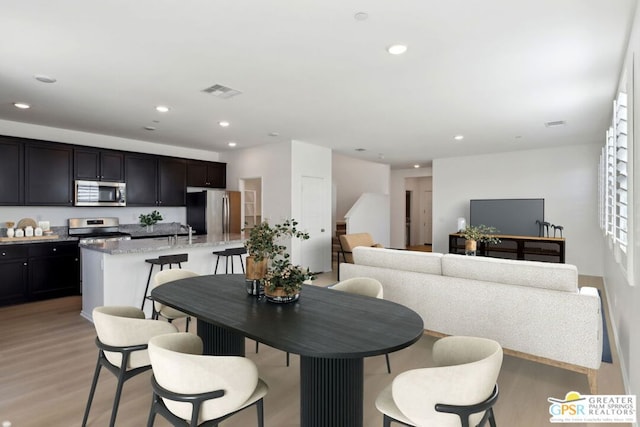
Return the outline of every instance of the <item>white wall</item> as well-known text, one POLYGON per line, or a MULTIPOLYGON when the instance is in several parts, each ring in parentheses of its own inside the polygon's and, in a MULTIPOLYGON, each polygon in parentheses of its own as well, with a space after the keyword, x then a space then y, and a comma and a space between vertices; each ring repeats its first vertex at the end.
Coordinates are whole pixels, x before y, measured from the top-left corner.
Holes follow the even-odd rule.
POLYGON ((636 91, 632 84, 640 85, 640 72, 637 61, 634 67, 634 53, 636 59, 640 50, 640 7, 635 13, 633 28, 625 59, 625 65, 621 73, 621 77, 626 70, 627 83, 629 124, 629 144, 632 148, 631 153, 630 178, 633 182, 633 190, 629 202, 633 207, 629 225, 630 235, 633 240, 633 246, 629 248, 633 253, 634 264, 632 268, 634 277, 628 277, 625 270, 617 261, 609 239, 605 239, 604 278, 613 328, 627 393, 636 395, 640 394, 640 322, 640 157, 640 132, 635 132, 634 123, 640 123, 640 107, 635 95, 636 91))
POLYGON ((291 142, 266 145, 235 151, 224 152, 220 154, 220 160, 227 163, 227 190, 239 190, 239 183, 240 179, 261 177, 262 181, 262 205, 263 219, 275 223, 280 222, 291 217, 291 142))
POLYGON ((375 243, 379 243, 385 247, 390 247, 390 199, 389 195, 376 193, 363 193, 346 215, 346 232, 350 234, 367 232, 370 233, 375 243))
POLYGON ((566 240, 566 262, 577 266, 580 274, 603 276, 603 247, 598 224, 598 168, 600 145, 590 144, 523 151, 433 160, 433 251, 448 253, 448 234, 455 231, 458 217, 465 217, 469 222, 469 199, 511 198, 545 198, 545 221, 564 226, 564 236, 566 240))
POLYGON ((406 178, 421 177, 431 177, 433 172, 431 167, 414 169, 391 170, 390 175, 390 202, 391 206, 390 231, 390 246, 400 248, 405 246, 405 204, 406 178))
POLYGON ((372 193, 389 194, 390 189, 389 185, 390 181, 390 167, 387 165, 357 159, 333 153, 332 158, 332 173, 334 189, 336 191, 335 198, 335 221, 342 221, 347 212, 361 195, 368 192, 372 193))

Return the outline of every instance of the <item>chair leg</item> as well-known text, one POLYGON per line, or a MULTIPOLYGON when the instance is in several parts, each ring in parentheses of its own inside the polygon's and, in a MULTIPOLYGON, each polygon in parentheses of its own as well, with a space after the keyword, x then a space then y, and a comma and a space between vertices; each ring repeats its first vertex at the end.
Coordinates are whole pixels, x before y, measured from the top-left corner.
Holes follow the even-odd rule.
POLYGON ((242 270, 243 274, 246 274, 244 265, 242 256, 241 255, 239 256, 242 270))
POLYGON ((147 423, 147 427, 152 427, 154 423, 155 419, 156 412, 155 410, 155 406, 159 398, 155 392, 153 392, 152 399, 152 403, 151 405, 147 423))
POLYGON ((151 264, 147 282, 143 296, 143 298, 141 306, 141 310, 144 310, 144 306, 147 298, 146 298, 153 270, 153 264, 151 264))
POLYGON ((220 258, 220 257, 221 256, 217 255, 216 263, 214 271, 214 274, 217 274, 217 270, 220 258))
POLYGON ((101 368, 100 355, 99 355, 95 370, 89 395, 82 423, 82 427, 85 427, 87 423, 90 410, 94 396, 101 368))
POLYGON ((389 357, 388 353, 386 354, 385 354, 387 369, 389 374, 391 374, 390 360, 389 357))
POLYGON ((187 316, 186 321, 186 327, 185 332, 188 332, 189 331, 189 327, 191 319, 191 317, 189 316, 187 316))
POLYGON ((490 408, 488 410, 489 415, 488 419, 490 427, 496 427, 496 424, 493 410, 494 409, 490 408))
POLYGON ((264 423, 263 406, 263 399, 261 398, 257 403, 257 411, 258 423, 258 427, 264 427, 264 423))
POLYGON ((118 377, 116 391, 112 412, 111 418, 109 426, 114 427, 120 400, 123 387, 125 380, 125 371, 123 367, 120 371, 118 377))
POLYGON ((383 427, 391 427, 391 418, 385 414, 384 416, 383 414, 383 427))
POLYGON ((255 347, 255 353, 258 353, 259 346, 259 342, 257 341, 256 340, 255 347))
POLYGON ((290 365, 290 353, 288 352, 286 352, 286 366, 289 367, 290 365))

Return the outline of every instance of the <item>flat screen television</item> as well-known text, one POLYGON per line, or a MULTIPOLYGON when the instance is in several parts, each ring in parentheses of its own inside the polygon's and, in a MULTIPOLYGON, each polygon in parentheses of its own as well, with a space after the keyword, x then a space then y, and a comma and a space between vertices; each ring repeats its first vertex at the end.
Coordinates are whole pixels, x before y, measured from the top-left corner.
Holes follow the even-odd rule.
POLYGON ((535 221, 544 222, 544 199, 480 199, 470 200, 470 225, 478 225, 482 224, 494 227, 498 230, 498 234, 506 235, 527 236, 539 236, 540 229, 539 224, 535 221))

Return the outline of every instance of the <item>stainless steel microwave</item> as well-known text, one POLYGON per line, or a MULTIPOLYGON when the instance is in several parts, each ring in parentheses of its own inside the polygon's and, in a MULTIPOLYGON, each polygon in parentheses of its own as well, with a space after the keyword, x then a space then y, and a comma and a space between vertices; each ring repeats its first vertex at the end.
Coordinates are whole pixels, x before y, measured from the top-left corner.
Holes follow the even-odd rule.
POLYGON ((113 182, 75 180, 75 206, 126 206, 126 183, 113 182))

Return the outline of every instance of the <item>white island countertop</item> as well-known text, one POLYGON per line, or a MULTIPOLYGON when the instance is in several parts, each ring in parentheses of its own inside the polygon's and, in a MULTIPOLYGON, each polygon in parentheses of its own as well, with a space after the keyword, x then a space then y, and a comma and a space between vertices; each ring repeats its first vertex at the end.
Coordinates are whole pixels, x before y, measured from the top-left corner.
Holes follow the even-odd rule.
POLYGON ((213 248, 219 246, 242 246, 246 240, 243 234, 209 234, 205 235, 193 235, 190 244, 188 236, 178 236, 174 243, 173 238, 161 237, 138 239, 115 241, 108 241, 103 243, 85 244, 80 244, 81 248, 105 253, 113 255, 155 252, 169 250, 187 250, 193 248, 213 248))
POLYGON ((153 282, 155 273, 159 272, 160 268, 146 261, 163 255, 186 254, 189 260, 181 263, 181 267, 201 275, 210 274, 225 274, 228 262, 228 272, 243 273, 244 261, 239 257, 222 258, 216 271, 216 263, 219 259, 214 253, 230 248, 243 247, 246 238, 241 234, 209 234, 193 236, 190 244, 188 236, 178 236, 175 241, 166 237, 157 237, 107 242, 99 244, 80 244, 82 268, 82 316, 91 320, 93 309, 98 306, 111 305, 142 307, 144 301, 144 310, 147 316, 151 318, 151 302, 143 297, 149 294, 150 288, 145 290, 148 281, 153 282))

